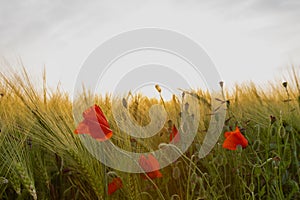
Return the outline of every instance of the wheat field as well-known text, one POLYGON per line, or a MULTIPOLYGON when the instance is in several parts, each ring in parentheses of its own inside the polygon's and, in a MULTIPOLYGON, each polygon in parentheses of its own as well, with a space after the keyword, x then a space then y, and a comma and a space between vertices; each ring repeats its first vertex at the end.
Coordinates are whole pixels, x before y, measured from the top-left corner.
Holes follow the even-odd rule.
MULTIPOLYGON (((230 88, 224 88, 222 83, 224 98, 220 100, 226 107, 226 118, 221 135, 213 149, 207 156, 201 159, 197 156, 208 127, 211 115, 211 100, 208 92, 200 90, 185 91, 185 95, 192 95, 197 97, 201 114, 198 130, 195 140, 185 153, 177 160, 167 167, 160 169, 161 177, 153 178, 139 174, 129 173, 118 171, 106 166, 91 155, 82 143, 78 134, 73 133, 77 125, 74 120, 70 95, 59 88, 55 89, 46 88, 46 77, 45 73, 41 82, 33 82, 30 76, 24 71, 20 73, 1 74, 0 93, 0 199, 133 199, 188 199, 300 199, 299 185, 300 181, 299 155, 300 143, 300 97, 299 74, 297 70, 293 68, 286 82, 275 81, 262 89, 254 83, 248 83, 230 88), (238 147, 234 150, 229 150, 221 146, 226 139, 224 133, 233 131, 237 127, 248 142, 245 148, 238 147), (122 184, 116 186, 112 184, 114 180, 120 180, 122 184), (112 186, 117 187, 115 191, 109 192, 112 186)), ((122 149, 129 151, 143 152, 158 148, 159 144, 169 140, 170 122, 176 124, 181 113, 178 107, 182 101, 182 97, 174 97, 170 100, 149 98, 140 94, 132 95, 124 102, 134 120, 141 126, 149 123, 149 108, 155 104, 163 105, 168 115, 168 120, 161 131, 156 137, 148 139, 132 139, 120 130, 112 115, 111 106, 116 99, 109 95, 94 97, 94 103, 100 107, 105 115, 113 133, 111 140, 122 149)), ((81 97, 82 102, 90 96, 89 92, 84 92, 81 97)))

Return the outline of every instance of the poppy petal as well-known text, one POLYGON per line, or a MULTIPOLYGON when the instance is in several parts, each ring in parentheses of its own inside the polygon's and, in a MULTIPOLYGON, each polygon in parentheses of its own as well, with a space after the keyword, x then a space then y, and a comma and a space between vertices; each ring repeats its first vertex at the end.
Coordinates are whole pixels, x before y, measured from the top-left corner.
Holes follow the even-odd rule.
POLYGON ((74 132, 77 134, 88 134, 93 138, 99 141, 104 141, 112 137, 112 130, 111 130, 107 121, 100 107, 96 105, 94 105, 83 112, 83 114, 84 120, 78 124, 77 128, 74 132))
POLYGON ((224 148, 231 150, 236 150, 237 145, 239 145, 239 141, 236 137, 231 135, 232 136, 226 137, 228 138, 224 141, 223 145, 223 149, 224 148))
POLYGON ((148 157, 141 155, 140 160, 139 158, 139 163, 142 168, 146 173, 148 175, 142 174, 142 178, 147 179, 147 176, 150 176, 148 177, 152 179, 163 177, 162 176, 162 175, 160 171, 159 172, 160 166, 158 160, 151 154, 149 154, 148 157))
POLYGON ((80 122, 74 132, 75 134, 84 133, 88 133, 89 132, 89 128, 88 127, 85 123, 81 122, 81 124, 80 122))
MULTIPOLYGON (((158 170, 150 172, 149 173, 148 171, 147 176, 149 176, 150 179, 161 178, 162 176, 161 172, 158 170)), ((144 175, 145 178, 143 179, 147 179, 146 175, 145 177, 144 175)))
POLYGON ((144 155, 141 155, 140 160, 139 158, 139 163, 143 170, 147 172, 152 170, 151 167, 151 165, 148 160, 144 155))
POLYGON ((152 170, 158 170, 160 167, 158 160, 151 154, 149 154, 148 158, 148 162, 149 162, 152 168, 152 170))
POLYGON ((123 187, 123 184, 121 179, 119 178, 114 178, 111 183, 108 184, 108 194, 110 195, 117 191, 119 189, 123 187))
POLYGON ((233 132, 225 132, 225 138, 229 137, 233 132))
POLYGON ((237 146, 240 145, 244 148, 247 147, 248 143, 248 140, 242 135, 237 127, 235 131, 231 132, 226 132, 225 135, 226 138, 223 144, 223 148, 225 148, 231 150, 236 150, 237 146))
POLYGON ((178 143, 180 140, 180 135, 175 125, 173 125, 172 131, 170 135, 170 142, 174 143, 178 143))

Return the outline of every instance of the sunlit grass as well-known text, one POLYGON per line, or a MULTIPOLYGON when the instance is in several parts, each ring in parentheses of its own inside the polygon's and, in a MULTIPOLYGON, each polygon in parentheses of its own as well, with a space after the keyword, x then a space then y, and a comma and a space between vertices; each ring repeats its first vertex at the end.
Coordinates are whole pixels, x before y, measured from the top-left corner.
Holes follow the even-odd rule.
MULTIPOLYGON (((269 89, 261 89, 253 83, 237 86, 224 91, 224 102, 227 108, 227 114, 223 132, 234 130, 237 125, 249 142, 248 148, 231 151, 221 148, 224 138, 223 133, 214 148, 204 159, 198 159, 198 153, 202 142, 208 128, 211 115, 210 104, 211 100, 209 94, 204 91, 186 91, 191 95, 196 96, 199 101, 201 117, 199 124, 198 133, 192 145, 176 162, 160 170, 164 177, 152 180, 142 179, 140 174, 133 174, 117 171, 105 166, 91 155, 74 132, 76 125, 73 119, 72 103, 68 95, 60 90, 50 91, 45 87, 46 77, 44 73, 42 90, 34 86, 26 72, 19 74, 13 74, 7 78, 7 74, 1 76, 0 99, 0 199, 295 199, 300 198, 299 188, 300 176, 299 160, 300 136, 300 92, 298 75, 296 71, 292 71, 290 78, 285 85, 280 82, 270 83, 269 89), (123 187, 111 195, 107 195, 107 186, 115 177, 120 177, 123 183, 123 187)), ((112 140, 115 144, 126 151, 145 152, 158 148, 159 143, 167 143, 169 138, 170 121, 175 124, 179 124, 181 97, 174 97, 168 101, 162 99, 150 99, 139 94, 133 96, 129 94, 122 102, 126 105, 133 119, 140 125, 146 125, 150 120, 148 112, 150 107, 157 103, 163 105, 168 114, 168 119, 163 129, 153 138, 133 140, 130 136, 120 130, 113 116, 111 108, 112 104, 119 97, 103 96, 96 96, 94 102, 100 106, 105 114, 114 133, 112 140)), ((88 104, 88 91, 80 97, 82 101, 88 104)), ((89 105, 83 104, 83 110, 89 105)))

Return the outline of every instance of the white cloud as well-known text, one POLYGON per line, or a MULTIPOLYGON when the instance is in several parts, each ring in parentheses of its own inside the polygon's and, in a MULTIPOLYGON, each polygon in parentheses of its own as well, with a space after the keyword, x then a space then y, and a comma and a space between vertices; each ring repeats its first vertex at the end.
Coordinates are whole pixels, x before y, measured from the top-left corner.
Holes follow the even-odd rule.
POLYGON ((64 88, 71 91, 81 64, 87 58, 88 54, 102 42, 114 35, 124 31, 142 27, 152 26, 171 29, 187 35, 204 46, 217 65, 226 82, 231 82, 251 79, 255 80, 272 79, 275 70, 289 61, 300 63, 300 25, 297 20, 300 16, 300 6, 298 1, 282 1, 276 0, 258 1, 215 0, 209 1, 141 1, 137 0, 127 1, 93 1, 88 3, 84 1, 18 1, 0 1, 0 55, 10 59, 20 55, 25 63, 32 71, 41 71, 42 66, 47 65, 49 84, 52 85, 60 79, 64 88), (258 69, 262 73, 257 73, 258 69))

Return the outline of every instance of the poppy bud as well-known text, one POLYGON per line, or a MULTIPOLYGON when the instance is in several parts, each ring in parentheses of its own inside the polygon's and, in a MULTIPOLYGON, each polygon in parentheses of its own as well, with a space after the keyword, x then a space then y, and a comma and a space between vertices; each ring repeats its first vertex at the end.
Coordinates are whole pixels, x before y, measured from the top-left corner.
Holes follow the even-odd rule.
POLYGON ((178 166, 176 166, 173 168, 172 175, 172 176, 175 180, 180 178, 180 170, 178 166))
POLYGON ((274 116, 270 115, 271 124, 274 124, 276 120, 276 117, 274 116))
POLYGON ((63 169, 62 172, 64 174, 66 174, 72 171, 70 168, 67 167, 63 169))
POLYGON ((32 139, 30 138, 31 137, 27 138, 26 142, 27 140, 27 144, 31 149, 32 147, 32 139))
POLYGON ((173 122, 172 124, 172 120, 168 120, 168 127, 171 128, 172 128, 173 122))
POLYGON ((126 108, 127 108, 127 102, 125 98, 123 98, 122 101, 123 106, 126 108))
POLYGON ((222 89, 223 89, 224 83, 223 81, 220 81, 219 84, 222 89))
POLYGON ((238 145, 236 146, 236 150, 238 153, 242 153, 243 148, 242 145, 238 145))
POLYGON ((137 142, 135 138, 130 138, 131 146, 133 147, 137 147, 137 142))
POLYGON ((255 167, 254 170, 254 175, 257 177, 261 176, 262 172, 262 169, 259 167, 255 167))
POLYGON ((273 158, 272 161, 272 166, 275 168, 273 169, 278 169, 278 168, 280 164, 280 159, 281 161, 280 157, 277 156, 273 158))
POLYGON ((2 177, 0 177, 0 185, 3 184, 7 184, 9 182, 6 178, 2 177))
POLYGON ((255 140, 253 143, 253 148, 255 151, 259 151, 262 145, 262 141, 260 140, 255 140))
POLYGON ((179 115, 179 117, 182 117, 182 112, 180 112, 179 115))
POLYGON ((284 138, 286 134, 286 128, 280 128, 278 133, 280 138, 284 138))
POLYGON ((285 80, 282 84, 284 88, 287 88, 287 82, 285 80))
POLYGON ((193 113, 191 116, 192 121, 193 120, 195 119, 195 115, 193 113))
POLYGON ((174 93, 172 96, 172 100, 176 103, 176 95, 174 93))
POLYGON ((226 100, 227 107, 229 108, 230 104, 230 100, 226 100))
POLYGON ((253 193, 255 189, 255 186, 253 182, 252 182, 249 187, 250 191, 253 193))
POLYGON ((158 92, 161 93, 161 89, 159 85, 157 84, 156 83, 155 87, 158 92))
POLYGON ((189 108, 189 103, 185 103, 185 111, 187 112, 189 108))
POLYGON ((194 171, 191 175, 190 182, 196 184, 197 182, 198 177, 196 173, 194 171))

